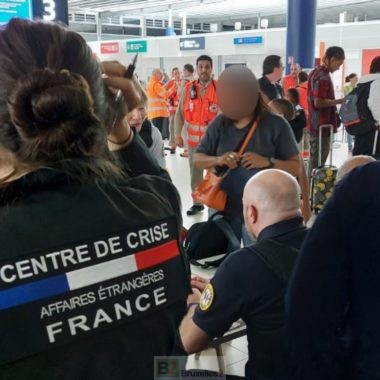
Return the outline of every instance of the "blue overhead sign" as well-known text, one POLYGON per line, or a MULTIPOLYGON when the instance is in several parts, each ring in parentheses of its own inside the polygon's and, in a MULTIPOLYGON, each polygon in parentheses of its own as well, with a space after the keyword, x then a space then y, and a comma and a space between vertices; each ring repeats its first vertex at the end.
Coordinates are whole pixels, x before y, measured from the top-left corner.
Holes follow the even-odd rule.
POLYGON ((234 45, 253 44, 262 44, 263 42, 263 37, 261 36, 254 36, 252 37, 235 37, 233 41, 234 45))
POLYGON ((190 37, 188 38, 180 38, 179 45, 179 47, 181 51, 192 50, 200 50, 205 49, 205 37, 190 37))
POLYGON ((14 17, 25 18, 32 18, 32 7, 31 0, 0 0, 0 25, 8 23, 10 19, 14 17))

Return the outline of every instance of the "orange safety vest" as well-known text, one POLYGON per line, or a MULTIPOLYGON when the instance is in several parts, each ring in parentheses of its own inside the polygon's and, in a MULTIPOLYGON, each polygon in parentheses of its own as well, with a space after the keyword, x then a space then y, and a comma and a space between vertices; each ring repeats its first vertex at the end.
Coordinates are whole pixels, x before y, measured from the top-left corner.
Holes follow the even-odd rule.
POLYGON ((216 86, 217 82, 213 80, 208 86, 204 94, 203 98, 201 98, 199 80, 189 82, 185 85, 183 109, 184 120, 188 123, 187 133, 188 137, 188 145, 193 148, 198 146, 201 139, 205 133, 208 125, 215 117, 218 112, 218 104, 216 92, 216 86))
POLYGON ((166 86, 168 91, 170 92, 169 99, 169 112, 171 115, 175 113, 178 107, 179 103, 179 96, 177 92, 177 90, 180 86, 181 82, 181 80, 177 80, 173 79, 168 82, 167 86, 166 86))
POLYGON ((151 119, 161 117, 168 117, 169 115, 168 104, 167 100, 168 96, 168 92, 160 82, 156 78, 152 77, 149 82, 147 87, 148 103, 148 119, 151 119))
POLYGON ((295 78, 291 75, 288 75, 283 77, 283 84, 284 92, 286 92, 289 88, 293 88, 297 87, 298 84, 295 78))

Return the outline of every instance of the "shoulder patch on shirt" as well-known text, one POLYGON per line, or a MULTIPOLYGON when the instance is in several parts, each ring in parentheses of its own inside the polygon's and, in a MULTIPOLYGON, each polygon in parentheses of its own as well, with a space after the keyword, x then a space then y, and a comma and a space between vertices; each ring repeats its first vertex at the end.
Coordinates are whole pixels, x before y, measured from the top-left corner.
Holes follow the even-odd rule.
POLYGON ((207 311, 211 306, 213 302, 214 298, 214 289, 211 283, 209 283, 205 288, 203 291, 201 296, 199 305, 201 310, 203 311, 207 311))

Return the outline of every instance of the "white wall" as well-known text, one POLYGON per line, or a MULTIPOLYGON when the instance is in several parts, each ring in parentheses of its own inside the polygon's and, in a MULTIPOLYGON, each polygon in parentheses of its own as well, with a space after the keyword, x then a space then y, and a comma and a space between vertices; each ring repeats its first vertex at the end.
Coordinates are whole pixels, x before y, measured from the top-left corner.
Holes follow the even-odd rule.
MULTIPOLYGON (((172 67, 177 66, 182 67, 186 62, 195 65, 196 57, 204 53, 212 56, 214 63, 214 70, 217 77, 219 73, 218 58, 219 56, 222 70, 226 63, 245 63, 259 77, 262 71, 261 67, 264 57, 269 54, 277 54, 283 56, 285 61, 286 37, 286 31, 284 27, 279 29, 259 30, 205 34, 206 42, 206 50, 179 52, 179 36, 147 38, 148 44, 148 52, 140 54, 136 71, 143 80, 147 79, 153 68, 160 67, 160 58, 162 57, 165 71, 169 73, 172 67), (233 38, 239 36, 263 36, 263 44, 257 45, 233 45, 233 38)), ((365 48, 380 48, 380 21, 322 25, 317 26, 316 41, 316 56, 319 56, 319 42, 325 42, 326 47, 334 45, 342 46, 345 50, 347 58, 344 69, 333 77, 338 84, 344 70, 345 74, 352 72, 361 73, 361 50, 365 48)), ((119 40, 120 48, 120 53, 115 55, 100 55, 100 42, 89 42, 89 44, 102 60, 116 59, 127 65, 134 55, 126 53, 126 40, 119 40)))

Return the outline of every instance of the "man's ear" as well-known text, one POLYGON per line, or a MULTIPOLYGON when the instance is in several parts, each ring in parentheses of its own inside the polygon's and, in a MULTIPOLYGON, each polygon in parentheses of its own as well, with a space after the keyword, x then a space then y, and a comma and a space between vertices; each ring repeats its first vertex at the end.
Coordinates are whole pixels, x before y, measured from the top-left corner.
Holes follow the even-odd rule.
POLYGON ((258 216, 258 211, 256 207, 252 205, 250 206, 249 215, 250 219, 252 224, 255 224, 257 222, 258 216))

